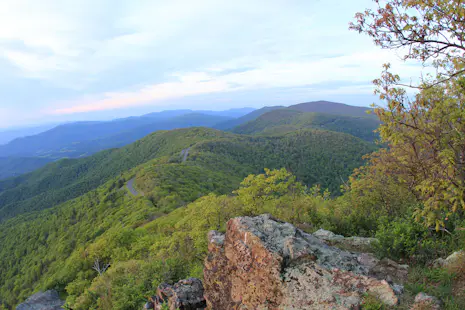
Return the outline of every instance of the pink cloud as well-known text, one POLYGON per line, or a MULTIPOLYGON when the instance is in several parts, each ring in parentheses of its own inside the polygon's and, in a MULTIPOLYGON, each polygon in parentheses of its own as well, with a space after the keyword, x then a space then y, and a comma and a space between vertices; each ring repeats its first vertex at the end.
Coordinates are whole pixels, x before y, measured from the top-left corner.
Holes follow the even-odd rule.
POLYGON ((187 76, 181 78, 179 82, 172 82, 150 85, 134 91, 120 92, 112 92, 103 94, 102 98, 91 100, 87 99, 85 100, 65 103, 69 107, 57 108, 51 111, 50 114, 59 114, 57 115, 68 114, 99 111, 111 109, 115 109, 142 105, 164 100, 179 98, 188 96, 228 91, 231 87, 226 82, 209 80, 200 79, 195 76, 187 76))

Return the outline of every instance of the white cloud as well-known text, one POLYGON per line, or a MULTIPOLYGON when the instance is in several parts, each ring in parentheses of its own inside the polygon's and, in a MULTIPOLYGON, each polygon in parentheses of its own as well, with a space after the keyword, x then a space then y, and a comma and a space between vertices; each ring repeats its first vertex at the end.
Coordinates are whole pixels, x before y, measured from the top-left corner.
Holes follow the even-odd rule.
POLYGON ((113 69, 129 61, 168 63, 179 70, 183 65, 198 66, 204 67, 217 62, 223 63, 231 59, 246 58, 250 62, 297 60, 312 54, 328 55, 335 52, 334 46, 340 45, 347 32, 347 21, 334 20, 328 23, 328 19, 344 11, 348 4, 341 2, 338 8, 330 8, 319 2, 277 0, 272 2, 261 0, 251 1, 241 0, 232 2, 211 0, 190 1, 186 0, 166 1, 142 0, 135 1, 47 0, 2 0, 0 4, 0 54, 21 70, 21 74, 62 84, 69 80, 69 85, 90 80, 89 76, 113 69), (326 40, 323 45, 319 41, 322 37, 326 40))
POLYGON ((289 88, 306 86, 323 94, 369 94, 373 92, 373 87, 369 82, 379 76, 382 65, 387 60, 392 62, 407 75, 418 76, 420 68, 405 65, 386 51, 371 50, 373 51, 309 61, 295 62, 265 63, 253 68, 229 73, 230 63, 201 72, 174 73, 175 81, 148 85, 129 91, 105 93, 91 98, 70 102, 63 102, 48 112, 55 114, 66 114, 132 107, 150 104, 155 105, 166 100, 202 94, 273 88, 289 88), (318 84, 332 84, 338 84, 344 83, 348 86, 328 88, 323 88, 318 84))
POLYGON ((403 65, 392 53, 374 48, 369 38, 348 31, 348 23, 355 13, 371 5, 372 0, 335 1, 282 0, 239 0, 235 1, 217 0, 136 0, 132 1, 120 0, 0 0, 0 61, 8 61, 8 70, 0 70, 0 79, 31 79, 50 88, 37 104, 34 94, 30 95, 31 112, 61 115, 147 105, 162 105, 166 100, 196 95, 259 89, 304 87, 325 93, 367 94, 372 79, 379 76, 381 64, 387 61, 393 62, 406 77, 417 76, 417 68, 403 65), (339 84, 333 89, 320 85, 339 84), (355 83, 366 86, 351 87, 355 83), (11 72, 12 65, 17 71, 11 72), (53 93, 59 89, 60 95, 53 93))

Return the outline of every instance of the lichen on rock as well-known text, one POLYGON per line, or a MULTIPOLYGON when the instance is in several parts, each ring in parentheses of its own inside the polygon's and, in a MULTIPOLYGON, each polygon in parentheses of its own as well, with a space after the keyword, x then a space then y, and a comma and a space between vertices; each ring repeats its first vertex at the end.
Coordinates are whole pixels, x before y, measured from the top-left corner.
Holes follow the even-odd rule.
POLYGON ((359 306, 363 295, 367 293, 375 295, 387 305, 394 305, 398 303, 398 298, 391 284, 371 275, 373 265, 363 263, 358 254, 345 251, 327 244, 318 238, 302 231, 290 224, 278 221, 267 214, 255 217, 240 217, 232 219, 228 222, 226 234, 222 235, 213 231, 209 235, 209 253, 205 261, 204 276, 205 296, 210 309, 233 309, 242 307, 248 309, 350 309, 359 306))

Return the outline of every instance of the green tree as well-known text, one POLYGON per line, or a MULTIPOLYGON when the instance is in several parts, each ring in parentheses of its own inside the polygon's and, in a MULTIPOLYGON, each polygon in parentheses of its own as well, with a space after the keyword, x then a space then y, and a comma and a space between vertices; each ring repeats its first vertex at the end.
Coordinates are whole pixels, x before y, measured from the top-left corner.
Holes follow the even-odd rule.
POLYGON ((247 213, 254 215, 258 214, 266 201, 278 198, 289 194, 292 196, 300 195, 304 193, 304 188, 302 184, 296 181, 296 177, 283 168, 279 170, 272 170, 265 168, 265 173, 257 175, 250 175, 244 179, 239 189, 234 192, 242 203, 247 213))
POLYGON ((377 9, 356 14, 356 22, 351 24, 351 28, 368 35, 374 39, 375 43, 383 48, 398 49, 405 53, 403 58, 419 60, 425 62, 432 61, 439 73, 435 78, 422 80, 418 87, 420 91, 412 98, 401 85, 399 76, 390 72, 390 65, 386 65, 381 78, 374 81, 381 99, 386 102, 386 106, 377 106, 375 111, 382 123, 379 129, 381 140, 389 146, 389 151, 381 155, 387 165, 373 170, 374 173, 381 171, 394 177, 412 191, 423 203, 415 212, 416 219, 439 229, 451 214, 465 210, 465 107, 464 99, 465 81, 463 77, 465 58, 464 32, 465 6, 460 0, 411 0, 407 1, 393 0, 382 2, 376 0, 377 9))

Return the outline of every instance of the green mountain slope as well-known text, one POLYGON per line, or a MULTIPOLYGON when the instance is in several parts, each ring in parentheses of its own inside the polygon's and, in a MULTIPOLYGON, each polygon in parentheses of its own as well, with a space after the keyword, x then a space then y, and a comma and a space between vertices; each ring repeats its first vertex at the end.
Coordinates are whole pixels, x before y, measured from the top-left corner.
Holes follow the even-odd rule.
MULTIPOLYGON (((179 152, 201 141, 208 141, 225 138, 210 146, 224 153, 213 156, 224 156, 239 153, 233 159, 248 166, 239 177, 263 167, 275 168, 286 167, 295 172, 297 176, 306 175, 302 180, 307 183, 312 183, 318 180, 323 185, 333 190, 338 188, 341 176, 345 177, 360 164, 359 158, 374 148, 352 136, 323 131, 308 131, 300 133, 292 133, 275 137, 266 137, 258 138, 237 136, 219 131, 202 128, 157 132, 131 145, 120 149, 104 151, 82 159, 65 159, 28 174, 0 182, 0 220, 25 212, 44 209, 78 196, 99 186, 112 177, 154 158, 179 152), (312 140, 312 144, 308 145, 302 139, 312 140), (312 163, 308 162, 309 156, 313 156, 312 163), (341 166, 330 167, 334 162, 341 166), (283 148, 281 153, 276 152, 279 148, 283 148), (279 143, 285 143, 286 148, 279 143), (288 163, 282 161, 285 157, 288 163), (303 144, 308 147, 302 149, 303 144), (312 167, 313 171, 307 171, 312 167)), ((238 163, 234 162, 228 165, 233 167, 238 163)), ((195 148, 190 153, 194 154, 195 148)))
MULTIPOLYGON (((322 130, 305 130, 272 136, 247 136, 231 134, 204 128, 194 128, 155 133, 125 148, 102 152, 85 159, 60 161, 51 165, 62 165, 70 167, 68 178, 78 171, 82 177, 73 179, 68 187, 92 189, 86 194, 46 210, 19 215, 0 224, 0 284, 0 300, 11 306, 23 300, 36 289, 55 288, 72 296, 82 296, 72 302, 82 305, 79 309, 87 309, 92 306, 86 301, 99 302, 86 292, 96 274, 91 268, 96 258, 106 261, 121 262, 120 268, 133 266, 133 271, 148 278, 133 280, 124 277, 125 271, 115 268, 113 272, 121 272, 128 289, 140 295, 155 281, 152 277, 157 274, 162 275, 164 270, 169 273, 166 277, 173 280, 184 275, 184 268, 191 268, 185 260, 177 262, 171 261, 172 253, 178 253, 183 257, 190 258, 192 254, 184 253, 184 248, 170 248, 167 243, 162 252, 153 247, 156 238, 163 245, 165 232, 169 235, 176 234, 175 225, 180 221, 179 213, 187 211, 178 208, 209 193, 226 194, 237 188, 242 178, 251 173, 262 172, 264 168, 285 168, 294 172, 301 181, 310 185, 318 183, 337 192, 342 179, 346 179, 353 169, 362 163, 361 156, 374 150, 373 145, 350 135, 322 130), (133 180, 137 195, 130 194, 127 187, 128 180, 133 180), (186 160, 182 151, 189 148, 186 160), (155 226, 149 229, 144 227, 148 223, 155 226), (140 259, 142 265, 133 261, 140 259), (94 184, 104 184, 97 188, 94 184), (155 220, 161 216, 161 222, 155 220), (169 217, 162 216, 169 213, 169 217)), ((74 193, 61 191, 67 181, 65 177, 55 179, 54 173, 67 170, 62 167, 25 176, 18 192, 12 181, 1 183, 4 188, 11 186, 1 194, 14 192, 19 195, 30 190, 51 187, 47 192, 55 195, 74 193)), ((130 292, 120 293, 125 303, 140 301, 126 298, 130 292)), ((202 216, 201 206, 188 210, 202 216)), ((35 204, 28 206, 33 207, 42 200, 34 198, 35 204)), ((125 307, 132 310, 139 304, 125 307)), ((188 235, 180 239, 189 242, 188 235)), ((23 211, 31 211, 23 204, 23 211)), ((16 208, 9 208, 10 212, 15 212, 16 208)), ((114 309, 125 309, 121 305, 114 309)), ((67 200, 73 196, 63 196, 67 200)))
POLYGON ((235 127, 253 120, 266 113, 277 109, 281 109, 285 107, 282 106, 274 106, 270 107, 266 107, 256 110, 253 111, 241 117, 216 124, 213 128, 221 130, 229 130, 235 127))
POLYGON ((276 134, 293 131, 306 128, 322 129, 340 132, 347 133, 368 141, 374 141, 378 136, 373 132, 380 124, 378 120, 370 117, 356 117, 310 112, 302 112, 288 108, 286 109, 275 110, 262 115, 255 120, 236 127, 231 132, 242 134, 276 134))
POLYGON ((315 102, 310 102, 292 105, 287 108, 303 112, 312 112, 332 114, 339 115, 359 117, 367 117, 378 118, 374 115, 367 114, 367 111, 372 111, 372 109, 368 107, 353 106, 341 103, 332 102, 326 101, 313 101, 315 102))
POLYGON ((188 129, 190 130, 159 131, 126 147, 99 152, 95 155, 80 159, 64 159, 46 166, 31 173, 14 178, 0 181, 0 220, 14 216, 21 213, 48 208, 83 194, 99 186, 109 179, 125 171, 154 158, 180 151, 199 141, 229 134, 218 131, 200 128, 188 129))

